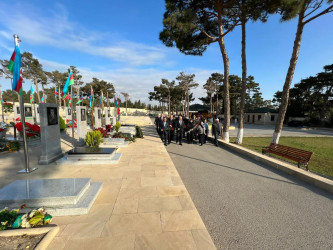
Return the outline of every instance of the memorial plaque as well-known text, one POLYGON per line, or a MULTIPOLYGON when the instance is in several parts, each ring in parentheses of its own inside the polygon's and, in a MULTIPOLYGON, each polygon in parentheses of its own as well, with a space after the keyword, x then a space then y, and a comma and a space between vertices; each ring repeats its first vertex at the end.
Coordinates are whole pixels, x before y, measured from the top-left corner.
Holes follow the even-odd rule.
POLYGON ((57 109, 56 107, 47 107, 47 113, 48 125, 56 125, 58 124, 57 109))
POLYGON ((15 113, 20 114, 20 109, 21 108, 17 107, 17 112, 15 113))
POLYGON ((25 116, 28 117, 28 116, 32 116, 32 108, 30 107, 24 107, 25 112, 25 116))
POLYGON ((71 109, 69 109, 67 110, 69 117, 71 114, 71 109))
POLYGON ((81 121, 86 121, 86 110, 85 109, 81 109, 81 121))
POLYGON ((37 107, 37 112, 39 115, 39 107, 37 107))
POLYGON ((98 119, 101 119, 101 110, 98 110, 98 119))

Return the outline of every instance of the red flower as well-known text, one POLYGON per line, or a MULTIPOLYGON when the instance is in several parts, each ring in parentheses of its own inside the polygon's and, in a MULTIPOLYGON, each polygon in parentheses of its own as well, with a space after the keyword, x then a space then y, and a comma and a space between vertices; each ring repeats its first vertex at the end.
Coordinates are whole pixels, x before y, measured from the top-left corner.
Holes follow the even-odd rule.
POLYGON ((0 132, 6 131, 2 128, 0 128, 0 132))
POLYGON ((21 209, 24 209, 26 206, 26 204, 22 204, 21 207, 21 209))
POLYGON ((26 136, 29 137, 35 137, 35 134, 33 133, 28 132, 27 134, 26 132, 26 136))

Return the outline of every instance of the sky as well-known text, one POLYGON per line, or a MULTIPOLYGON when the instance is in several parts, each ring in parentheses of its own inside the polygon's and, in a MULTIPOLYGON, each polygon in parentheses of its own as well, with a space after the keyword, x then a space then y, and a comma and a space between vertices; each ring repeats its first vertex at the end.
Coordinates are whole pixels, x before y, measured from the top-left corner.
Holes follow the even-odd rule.
MULTIPOLYGON (((101 0, 97 1, 79 0, 59 0, 55 1, 35 0, 0 1, 0 59, 9 59, 14 48, 13 34, 18 34, 22 41, 20 45, 21 52, 28 51, 38 58, 46 71, 51 71, 55 70, 64 71, 71 65, 77 66, 83 76, 83 82, 88 83, 95 77, 113 83, 117 93, 124 92, 129 93, 132 100, 140 100, 149 103, 148 92, 153 91, 153 87, 160 84, 162 79, 175 80, 176 76, 182 71, 196 75, 195 80, 201 85, 193 90, 195 99, 194 103, 202 103, 198 98, 206 95, 202 87, 210 75, 215 72, 223 73, 223 64, 221 55, 217 44, 212 44, 202 56, 188 56, 179 52, 177 48, 167 48, 159 39, 159 34, 163 28, 162 22, 165 5, 164 0, 146 0, 142 1, 132 0, 101 0)), ((278 15, 272 15, 266 23, 252 22, 247 25, 247 51, 248 75, 253 75, 260 86, 264 99, 272 99, 275 92, 282 89, 289 63, 296 29, 296 19, 281 23, 278 15)), ((316 74, 322 70, 323 66, 333 63, 333 13, 329 13, 305 25, 302 43, 294 77, 293 84, 297 83, 302 79, 316 74)), ((234 31, 226 36, 226 46, 230 61, 230 74, 235 74, 241 76, 241 33, 238 26, 234 31)), ((10 81, 0 77, 0 83, 4 89, 10 88, 10 81)), ((30 81, 25 81, 23 88, 27 91, 31 85, 30 81)))

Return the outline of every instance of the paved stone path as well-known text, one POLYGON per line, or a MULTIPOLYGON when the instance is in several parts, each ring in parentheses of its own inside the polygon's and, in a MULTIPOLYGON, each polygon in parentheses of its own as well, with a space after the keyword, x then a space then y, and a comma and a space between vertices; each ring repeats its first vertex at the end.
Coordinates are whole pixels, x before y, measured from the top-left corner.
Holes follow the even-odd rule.
MULTIPOLYGON (((81 166, 61 165, 38 166, 38 170, 28 175, 19 175, 15 173, 23 167, 23 152, 8 154, 1 154, 0 169, 0 188, 17 179, 34 178, 70 178, 81 177, 103 182, 102 190, 88 214, 79 216, 54 217, 53 223, 60 226, 59 233, 51 243, 48 249, 162 249, 200 249, 205 250, 216 249, 207 230, 184 185, 171 159, 163 145, 158 138, 147 134, 144 139, 139 139, 134 143, 125 148, 118 150, 124 154, 117 165, 85 165, 81 166)), ((30 151, 31 166, 36 166, 40 149, 35 148, 30 151)), ((69 149, 70 144, 62 143, 64 151, 69 149)))
POLYGON ((333 195, 327 193, 285 174, 270 168, 230 151, 207 144, 203 146, 195 145, 189 145, 185 142, 182 147, 173 143, 166 147, 178 171, 218 249, 333 249, 333 195))

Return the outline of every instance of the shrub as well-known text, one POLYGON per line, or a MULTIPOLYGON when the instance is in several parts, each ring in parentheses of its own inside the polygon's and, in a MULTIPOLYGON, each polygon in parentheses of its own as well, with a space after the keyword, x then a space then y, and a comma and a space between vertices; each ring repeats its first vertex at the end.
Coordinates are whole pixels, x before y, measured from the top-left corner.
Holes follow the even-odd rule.
POLYGON ((10 152, 19 151, 20 147, 20 143, 17 141, 10 141, 6 144, 8 145, 6 146, 8 151, 10 152))
POLYGON ((120 122, 116 122, 116 125, 113 127, 115 127, 115 131, 118 133, 121 126, 120 122))
POLYGON ((85 141, 87 146, 92 147, 99 147, 100 143, 104 142, 103 141, 103 138, 101 132, 97 130, 98 131, 92 131, 87 133, 86 136, 85 141))
POLYGON ((61 116, 59 116, 60 126, 60 131, 65 131, 66 127, 66 124, 64 120, 61 116))
POLYGON ((136 126, 136 137, 139 138, 143 138, 143 134, 142 130, 140 126, 136 126))

